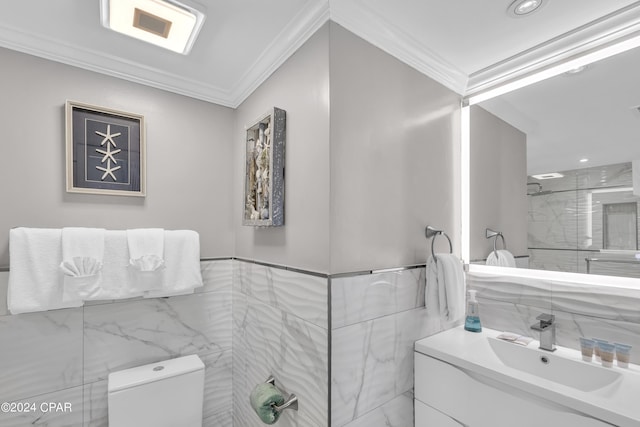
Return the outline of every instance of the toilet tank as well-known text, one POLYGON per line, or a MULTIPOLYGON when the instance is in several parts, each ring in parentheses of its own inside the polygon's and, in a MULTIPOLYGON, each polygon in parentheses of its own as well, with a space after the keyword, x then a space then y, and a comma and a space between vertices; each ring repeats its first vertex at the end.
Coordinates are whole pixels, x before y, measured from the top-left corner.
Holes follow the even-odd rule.
POLYGON ((201 427, 203 412, 204 365, 197 355, 191 355, 110 373, 108 377, 108 407, 109 427, 201 427))

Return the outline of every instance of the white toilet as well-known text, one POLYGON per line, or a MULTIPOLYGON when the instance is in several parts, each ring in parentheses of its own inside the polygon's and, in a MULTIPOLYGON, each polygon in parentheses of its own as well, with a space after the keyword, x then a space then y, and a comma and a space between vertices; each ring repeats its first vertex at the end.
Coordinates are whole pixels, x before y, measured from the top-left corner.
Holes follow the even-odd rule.
POLYGON ((204 364, 195 354, 111 373, 108 377, 108 407, 109 427, 201 427, 203 412, 204 364))

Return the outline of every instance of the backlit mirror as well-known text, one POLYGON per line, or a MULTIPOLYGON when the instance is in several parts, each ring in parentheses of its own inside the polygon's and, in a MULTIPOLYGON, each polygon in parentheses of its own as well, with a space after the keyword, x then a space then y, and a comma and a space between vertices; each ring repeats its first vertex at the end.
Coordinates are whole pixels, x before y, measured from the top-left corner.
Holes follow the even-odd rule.
POLYGON ((636 48, 590 65, 583 69, 560 75, 472 106, 470 112, 470 215, 469 242, 471 263, 484 264, 487 258, 503 247, 502 236, 508 251, 514 255, 517 266, 525 268, 631 277, 640 277, 639 225, 640 171, 640 49, 636 48), (501 233, 502 237, 487 237, 487 229, 501 233))

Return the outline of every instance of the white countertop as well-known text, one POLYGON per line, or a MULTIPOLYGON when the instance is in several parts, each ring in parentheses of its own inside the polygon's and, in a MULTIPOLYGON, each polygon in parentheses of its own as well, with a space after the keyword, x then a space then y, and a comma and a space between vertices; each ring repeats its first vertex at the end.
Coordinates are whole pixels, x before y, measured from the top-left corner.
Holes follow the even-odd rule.
POLYGON ((591 365, 599 369, 615 370, 621 374, 619 379, 608 385, 593 391, 584 391, 549 380, 505 365, 493 351, 488 338, 494 338, 502 332, 484 328, 480 334, 466 331, 460 326, 415 342, 415 351, 451 364, 465 370, 477 373, 521 390, 568 407, 615 425, 623 427, 640 427, 640 366, 631 364, 626 368, 614 367, 608 368, 602 367, 598 362, 583 362, 580 351, 560 347, 553 353, 538 349, 539 341, 533 341, 526 347, 543 355, 552 355, 591 365))

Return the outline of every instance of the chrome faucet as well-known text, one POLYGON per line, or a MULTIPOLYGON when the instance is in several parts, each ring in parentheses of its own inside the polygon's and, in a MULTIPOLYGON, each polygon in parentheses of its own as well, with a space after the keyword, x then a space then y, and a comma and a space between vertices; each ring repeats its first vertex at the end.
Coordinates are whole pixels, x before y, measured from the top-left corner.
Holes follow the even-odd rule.
POLYGON ((550 314, 543 313, 535 318, 541 322, 535 324, 531 326, 531 329, 535 330, 540 332, 540 337, 539 341, 540 343, 539 348, 543 350, 550 351, 555 351, 555 341, 556 333, 555 316, 550 314))

